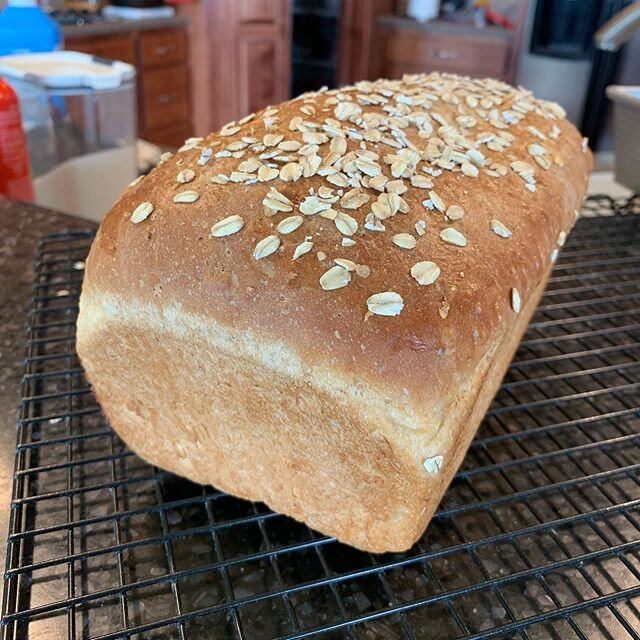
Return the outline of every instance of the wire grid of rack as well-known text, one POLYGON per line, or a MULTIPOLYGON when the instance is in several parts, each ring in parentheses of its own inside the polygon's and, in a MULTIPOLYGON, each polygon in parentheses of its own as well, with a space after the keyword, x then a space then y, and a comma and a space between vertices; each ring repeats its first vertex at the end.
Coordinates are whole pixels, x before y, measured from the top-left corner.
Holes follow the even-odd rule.
MULTIPOLYGON (((45 239, 40 246, 29 328, 3 604, 3 638, 91 638, 216 639, 305 638, 365 640, 403 638, 640 639, 640 215, 580 219, 560 256, 548 288, 498 394, 449 490, 422 539, 408 553, 373 556, 344 546, 260 505, 236 499, 210 488, 195 485, 152 467, 131 453, 108 426, 91 393, 74 350, 75 321, 84 260, 93 234, 62 234, 45 239)), ((590 213, 640 210, 639 198, 621 204, 602 197, 588 202, 590 213)))

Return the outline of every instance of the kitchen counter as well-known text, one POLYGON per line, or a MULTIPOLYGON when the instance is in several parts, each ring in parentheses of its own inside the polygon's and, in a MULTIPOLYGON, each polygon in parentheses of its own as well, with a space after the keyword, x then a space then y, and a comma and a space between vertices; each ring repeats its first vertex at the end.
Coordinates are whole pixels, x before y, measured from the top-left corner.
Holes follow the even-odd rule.
POLYGON ((106 20, 101 22, 91 23, 80 25, 67 25, 62 27, 63 38, 72 38, 87 37, 148 30, 168 28, 183 27, 189 23, 188 18, 181 16, 176 16, 168 18, 155 18, 139 20, 106 20))
POLYGON ((496 39, 503 40, 509 43, 513 40, 513 32, 500 27, 493 26, 489 26, 482 28, 477 28, 470 24, 439 19, 422 22, 409 18, 392 15, 385 15, 378 18, 377 22, 378 26, 383 27, 401 29, 411 29, 450 36, 462 36, 478 38, 496 39))
POLYGON ((27 323, 27 313, 33 282, 33 269, 39 240, 49 234, 66 230, 77 230, 97 227, 95 223, 31 205, 10 201, 0 197, 0 450, 0 561, 4 567, 4 559, 11 498, 17 423, 20 395, 20 382, 23 374, 25 347, 25 330, 27 323))

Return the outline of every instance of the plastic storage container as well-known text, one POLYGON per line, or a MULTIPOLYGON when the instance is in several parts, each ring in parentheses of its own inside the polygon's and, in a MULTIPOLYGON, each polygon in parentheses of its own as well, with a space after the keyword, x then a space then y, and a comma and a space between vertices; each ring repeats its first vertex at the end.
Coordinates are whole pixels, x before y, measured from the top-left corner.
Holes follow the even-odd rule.
POLYGON ((20 101, 23 125, 27 138, 36 202, 41 205, 96 219, 108 210, 129 182, 136 177, 136 128, 135 69, 130 65, 119 62, 98 60, 86 54, 71 52, 0 57, 0 73, 14 88, 20 101))
POLYGON ((624 86, 612 85, 606 88, 607 96, 615 103, 614 120, 614 135, 615 157, 614 165, 616 181, 636 193, 640 193, 640 86, 624 86))
POLYGON ((40 8, 35 0, 9 0, 7 7, 0 14, 0 56, 17 53, 38 52, 46 52, 53 51, 61 47, 62 40, 60 27, 40 8))

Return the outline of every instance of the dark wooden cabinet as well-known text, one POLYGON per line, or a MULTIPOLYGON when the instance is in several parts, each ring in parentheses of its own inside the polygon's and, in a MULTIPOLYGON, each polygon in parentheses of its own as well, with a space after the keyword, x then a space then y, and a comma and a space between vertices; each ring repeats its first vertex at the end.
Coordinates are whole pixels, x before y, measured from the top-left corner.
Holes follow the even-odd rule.
POLYGON ((120 60, 136 66, 137 75, 138 125, 138 136, 162 146, 181 146, 186 138, 192 135, 191 106, 191 87, 188 63, 188 47, 184 28, 177 27, 136 31, 134 26, 131 32, 124 33, 65 38, 65 49, 79 51, 106 58, 120 60))

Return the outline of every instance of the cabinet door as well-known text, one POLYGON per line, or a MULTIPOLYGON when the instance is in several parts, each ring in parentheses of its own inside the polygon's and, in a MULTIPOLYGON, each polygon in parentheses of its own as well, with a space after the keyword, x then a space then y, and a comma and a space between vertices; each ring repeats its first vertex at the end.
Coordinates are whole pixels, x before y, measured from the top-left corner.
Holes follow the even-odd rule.
POLYGON ((231 3, 226 0, 211 0, 208 4, 208 24, 212 30, 210 51, 210 84, 212 128, 218 128, 230 120, 235 120, 271 104, 276 104, 289 98, 290 87, 291 45, 290 22, 291 0, 239 0, 231 3))
POLYGON ((282 39, 276 35, 255 30, 244 32, 238 39, 238 81, 239 117, 243 116, 270 105, 276 104, 288 98, 288 93, 290 58, 289 52, 284 50, 282 39))

